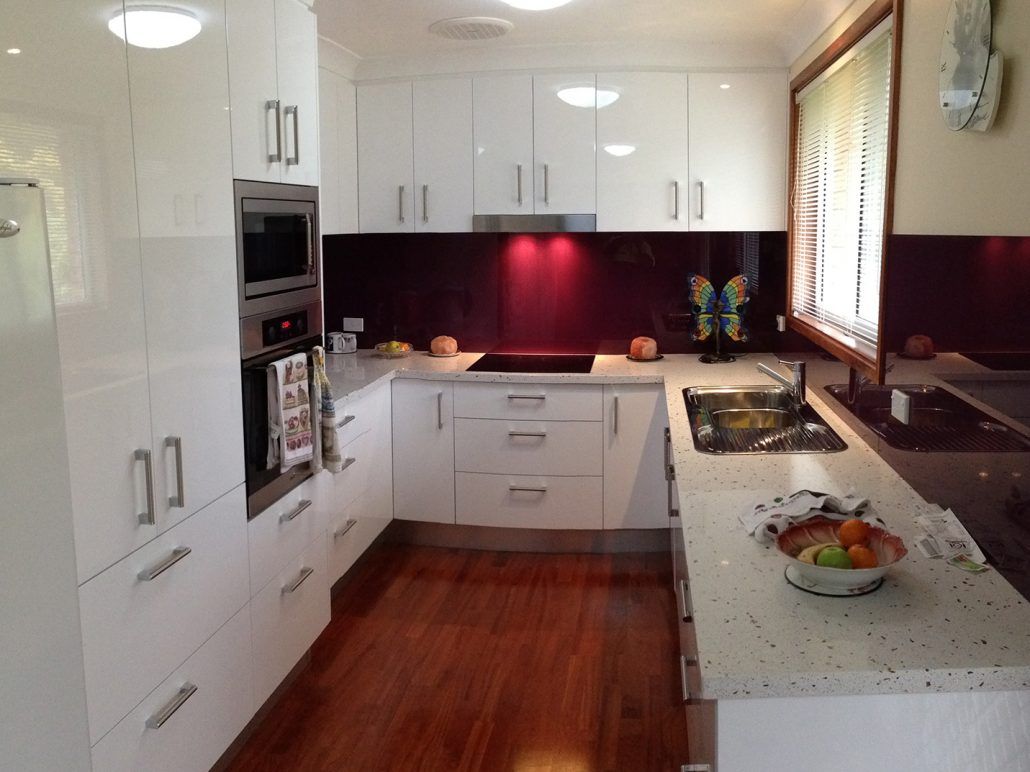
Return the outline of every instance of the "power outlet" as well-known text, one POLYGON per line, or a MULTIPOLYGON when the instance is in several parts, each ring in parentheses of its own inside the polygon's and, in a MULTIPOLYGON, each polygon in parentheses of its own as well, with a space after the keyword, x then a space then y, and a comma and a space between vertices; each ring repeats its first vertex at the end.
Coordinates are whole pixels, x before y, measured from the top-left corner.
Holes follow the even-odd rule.
POLYGON ((364 321, 362 317, 343 317, 343 332, 364 332, 364 321))

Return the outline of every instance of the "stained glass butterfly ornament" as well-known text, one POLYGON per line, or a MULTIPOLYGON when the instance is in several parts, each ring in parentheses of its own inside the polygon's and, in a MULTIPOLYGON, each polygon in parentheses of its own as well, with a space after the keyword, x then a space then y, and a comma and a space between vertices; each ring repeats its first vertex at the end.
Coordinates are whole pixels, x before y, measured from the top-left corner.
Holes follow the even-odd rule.
POLYGON ((729 354, 722 353, 720 343, 721 333, 725 333, 731 340, 742 342, 748 339, 747 331, 743 325, 743 315, 748 298, 747 289, 749 281, 745 275, 735 276, 728 281, 720 294, 716 294, 714 287, 708 279, 698 274, 692 274, 689 279, 690 287, 690 302, 695 321, 695 328, 692 334, 693 340, 702 341, 714 335, 716 345, 714 354, 707 353, 698 358, 705 363, 718 363, 735 361, 735 357, 729 354))

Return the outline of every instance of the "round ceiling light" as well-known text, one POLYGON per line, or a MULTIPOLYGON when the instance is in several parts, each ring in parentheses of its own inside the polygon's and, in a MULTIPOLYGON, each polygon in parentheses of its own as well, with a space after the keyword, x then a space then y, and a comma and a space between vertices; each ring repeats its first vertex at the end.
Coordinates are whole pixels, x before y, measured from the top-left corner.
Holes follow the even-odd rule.
POLYGON ((611 89, 597 88, 590 86, 573 86, 560 89, 557 93, 558 98, 567 104, 576 107, 601 109, 608 106, 617 101, 620 95, 617 91, 611 89))
POLYGON ((508 5, 517 9, 533 11, 551 10, 568 4, 572 0, 501 0, 508 5))
POLYGON ((127 7, 123 13, 119 12, 109 21, 108 26, 110 31, 131 45, 143 48, 160 49, 178 46, 192 39, 201 31, 202 25, 194 15, 184 10, 165 6, 149 5, 127 7))

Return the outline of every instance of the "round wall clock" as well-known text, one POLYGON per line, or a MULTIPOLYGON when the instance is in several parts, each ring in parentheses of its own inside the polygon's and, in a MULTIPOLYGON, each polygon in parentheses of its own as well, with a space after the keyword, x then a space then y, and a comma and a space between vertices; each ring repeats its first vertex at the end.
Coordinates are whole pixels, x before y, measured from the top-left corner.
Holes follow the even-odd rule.
POLYGON ((939 87, 940 103, 946 125, 953 131, 960 131, 968 126, 980 102, 988 72, 992 45, 992 18, 990 0, 952 0, 941 46, 939 87))

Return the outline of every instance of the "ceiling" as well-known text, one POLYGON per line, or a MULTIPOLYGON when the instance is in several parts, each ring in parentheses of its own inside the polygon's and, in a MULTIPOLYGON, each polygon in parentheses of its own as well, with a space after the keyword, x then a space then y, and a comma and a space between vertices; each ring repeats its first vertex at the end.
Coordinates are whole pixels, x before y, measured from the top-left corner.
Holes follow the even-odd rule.
POLYGON ((532 12, 515 9, 498 0, 316 0, 314 8, 318 16, 320 34, 350 50, 361 59, 426 56, 476 47, 507 48, 534 45, 699 43, 710 44, 770 44, 789 49, 798 21, 812 7, 842 4, 825 0, 573 0, 567 5, 550 11, 532 12), (501 39, 479 42, 450 41, 430 34, 427 27, 438 20, 462 16, 487 16, 508 19, 516 27, 501 39))

